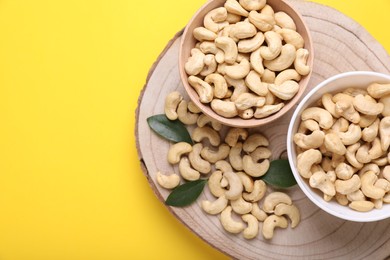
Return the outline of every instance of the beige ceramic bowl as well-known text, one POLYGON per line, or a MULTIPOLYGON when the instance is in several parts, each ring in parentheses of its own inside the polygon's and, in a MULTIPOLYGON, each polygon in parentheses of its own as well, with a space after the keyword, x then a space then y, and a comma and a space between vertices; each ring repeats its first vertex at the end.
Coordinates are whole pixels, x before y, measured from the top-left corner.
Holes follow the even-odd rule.
MULTIPOLYGON (((224 5, 225 0, 210 0, 197 11, 186 27, 182 36, 179 57, 179 67, 181 80, 190 98, 202 111, 202 112, 225 125, 236 127, 250 128, 266 124, 279 118, 291 109, 300 99, 309 81, 311 74, 311 72, 300 80, 299 83, 300 88, 297 94, 290 100, 286 102, 284 107, 278 112, 265 118, 259 119, 254 118, 250 119, 241 119, 240 117, 228 118, 223 117, 215 113, 211 108, 209 104, 204 104, 199 101, 198 93, 188 84, 188 76, 185 71, 184 66, 190 55, 190 51, 195 45, 197 41, 193 36, 192 33, 195 28, 203 25, 203 18, 208 12, 216 8, 224 5)), ((307 63, 313 69, 313 49, 312 40, 307 26, 298 11, 287 2, 283 0, 267 0, 267 3, 273 8, 275 12, 279 11, 283 11, 289 15, 294 21, 298 31, 306 42, 304 48, 308 50, 310 54, 307 63)))

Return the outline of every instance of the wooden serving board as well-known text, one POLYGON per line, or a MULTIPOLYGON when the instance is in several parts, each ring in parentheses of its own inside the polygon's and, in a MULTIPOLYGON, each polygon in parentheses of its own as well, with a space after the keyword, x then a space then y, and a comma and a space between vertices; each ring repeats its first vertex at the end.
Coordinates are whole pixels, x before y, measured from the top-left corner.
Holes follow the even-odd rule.
MULTIPOLYGON (((274 237, 271 241, 264 240, 260 234, 254 239, 249 241, 244 239, 241 235, 232 235, 223 230, 217 216, 211 216, 204 213, 200 207, 200 201, 205 198, 213 200, 207 188, 195 204, 185 208, 177 208, 169 207, 170 211, 184 224, 200 237, 216 248, 232 257, 240 259, 359 259, 369 258, 374 259, 384 259, 390 255, 390 219, 378 222, 368 223, 357 223, 342 220, 332 216, 321 210, 308 200, 297 186, 287 191, 300 209, 302 217, 301 223, 294 229, 277 230, 274 237)), ((309 27, 314 42, 315 58, 312 77, 309 83, 308 91, 325 79, 331 76, 342 72, 358 70, 365 70, 390 73, 390 59, 383 47, 358 24, 334 9, 313 3, 295 0, 291 1, 302 14, 309 27)), ((163 204, 169 192, 159 187, 156 183, 155 176, 158 170, 165 172, 177 171, 177 167, 173 167, 165 160, 170 143, 157 136, 149 129, 146 119, 150 116, 163 113, 165 95, 175 90, 179 91, 186 97, 185 92, 180 80, 178 65, 178 56, 181 31, 169 43, 151 69, 145 86, 140 96, 137 111, 136 139, 140 163, 146 176, 154 191, 163 204)), ((274 159, 286 154, 286 135, 289 122, 293 109, 282 118, 266 126, 253 129, 263 133, 269 138, 274 159)))

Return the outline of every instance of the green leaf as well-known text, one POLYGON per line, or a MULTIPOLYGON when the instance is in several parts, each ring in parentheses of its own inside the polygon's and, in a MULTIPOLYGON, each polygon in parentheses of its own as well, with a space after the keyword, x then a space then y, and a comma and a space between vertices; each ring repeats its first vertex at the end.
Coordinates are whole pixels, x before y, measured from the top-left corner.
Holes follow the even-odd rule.
POLYGON ((270 166, 267 172, 261 179, 267 183, 268 184, 278 188, 287 188, 292 186, 296 184, 296 181, 291 170, 288 160, 284 159, 281 159, 277 160, 271 161, 270 166))
POLYGON ((198 179, 200 180, 192 181, 188 182, 177 187, 173 190, 167 198, 165 202, 168 205, 178 207, 184 207, 189 205, 195 201, 199 197, 203 190, 206 183, 207 183, 207 179, 198 179))
POLYGON ((173 120, 173 121, 168 119, 165 114, 158 114, 160 115, 155 115, 148 118, 147 119, 148 124, 151 129, 158 134, 168 140, 175 142, 186 142, 192 145, 193 143, 191 137, 183 123, 178 120, 173 120))

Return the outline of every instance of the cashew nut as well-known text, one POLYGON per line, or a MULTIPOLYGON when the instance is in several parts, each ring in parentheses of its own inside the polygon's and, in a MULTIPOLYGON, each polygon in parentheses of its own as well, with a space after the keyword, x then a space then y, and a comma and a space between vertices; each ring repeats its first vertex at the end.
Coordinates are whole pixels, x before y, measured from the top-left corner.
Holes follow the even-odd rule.
POLYGON ((246 201, 240 196, 239 198, 230 202, 232 208, 234 212, 241 215, 249 213, 252 209, 252 203, 250 203, 246 201))
POLYGON ((224 5, 224 6, 228 12, 233 13, 231 14, 236 14, 241 16, 248 17, 249 13, 249 12, 242 7, 236 0, 227 0, 224 5))
POLYGON ((361 189, 365 196, 374 199, 378 199, 382 198, 385 194, 385 190, 382 189, 374 185, 377 180, 377 177, 374 172, 370 171, 365 172, 361 177, 361 189))
POLYGON ((268 92, 268 90, 267 83, 263 83, 260 76, 256 71, 252 70, 248 73, 248 74, 245 79, 245 83, 247 84, 248 88, 258 95, 261 96, 265 96, 268 92))
POLYGON ((317 107, 309 107, 311 108, 307 108, 302 112, 301 116, 301 120, 304 121, 310 119, 312 119, 318 122, 320 127, 323 129, 330 129, 333 124, 333 120, 332 116, 327 110, 317 107))
POLYGON ((219 133, 212 128, 208 126, 203 126, 205 127, 196 127, 193 131, 192 135, 192 139, 197 142, 202 142, 203 139, 208 139, 211 145, 216 146, 218 146, 220 143, 220 137, 219 133))
MULTIPOLYGON (((241 21, 241 15, 239 15, 228 12, 228 14, 226 20, 227 22, 228 20, 229 24, 234 24, 240 21, 241 21)), ((224 30, 226 28, 225 26, 224 30)))
POLYGON ((278 103, 280 104, 272 105, 266 105, 260 108, 257 108, 254 114, 254 117, 257 118, 263 118, 278 112, 279 111, 283 108, 284 104, 285 103, 278 103))
POLYGON ((245 22, 238 22, 232 26, 229 32, 229 36, 234 39, 243 39, 250 38, 256 35, 257 31, 255 26, 253 24, 245 22))
POLYGON ((304 46, 304 40, 302 36, 296 31, 291 29, 285 28, 283 28, 277 31, 278 35, 279 33, 283 38, 284 42, 286 42, 286 44, 290 44, 294 46, 296 50, 302 49, 304 46))
POLYGON ((336 167, 335 172, 336 174, 339 179, 346 180, 350 179, 354 173, 354 172, 353 168, 349 165, 345 163, 341 163, 336 167))
POLYGON ((188 79, 189 84, 194 88, 197 93, 198 93, 200 102, 205 103, 210 103, 213 99, 213 91, 211 86, 207 83, 198 77, 194 76, 190 76, 188 79))
POLYGON ((361 113, 368 115, 378 115, 383 111, 384 107, 385 106, 381 103, 377 103, 375 99, 368 95, 362 96, 364 95, 358 94, 360 95, 355 96, 353 102, 355 109, 361 113))
POLYGON ((360 126, 355 124, 350 124, 348 128, 348 131, 344 132, 339 132, 337 133, 340 139, 344 145, 351 145, 356 143, 360 140, 362 136, 362 132, 360 126))
POLYGON ((388 96, 383 96, 383 97, 379 99, 379 102, 383 104, 384 106, 384 110, 383 108, 382 114, 384 117, 389 116, 390 116, 390 95, 386 95, 388 96))
POLYGON ((201 158, 200 154, 203 147, 202 143, 197 143, 192 147, 192 151, 189 153, 188 157, 192 167, 196 170, 203 174, 208 174, 211 170, 211 164, 207 161, 201 158))
POLYGON ((243 119, 250 119, 254 116, 254 112, 253 108, 249 108, 244 110, 239 110, 238 112, 238 116, 242 118, 243 119))
POLYGON ((371 97, 372 97, 377 99, 387 95, 390 94, 390 85, 389 83, 385 84, 375 83, 373 83, 368 86, 367 91, 371 97))
POLYGON ((216 162, 224 159, 228 156, 230 151, 230 147, 226 144, 221 144, 216 151, 211 149, 210 147, 204 147, 201 152, 201 155, 203 158, 211 163, 216 163, 216 162))
POLYGON ((364 128, 362 132, 362 139, 367 142, 372 142, 378 135, 380 119, 378 117, 371 125, 364 128))
POLYGON ((355 191, 346 195, 348 201, 361 201, 366 200, 366 198, 362 191, 359 189, 355 191))
POLYGON ((367 212, 373 209, 374 207, 374 203, 370 201, 352 201, 349 205, 350 208, 360 212, 367 212))
POLYGON ((248 132, 246 129, 242 128, 230 128, 225 138, 225 142, 230 146, 232 147, 235 146, 240 139, 245 141, 246 140, 248 136, 248 132))
POLYGON ((253 161, 258 161, 262 159, 269 159, 271 157, 272 153, 268 148, 262 147, 258 147, 251 153, 250 154, 251 158, 252 156, 253 161))
POLYGON ((298 155, 297 160, 297 169, 300 175, 305 178, 310 178, 312 174, 310 170, 311 170, 312 165, 321 163, 322 157, 322 155, 320 151, 316 149, 309 149, 298 155))
POLYGON ((358 149, 355 155, 358 162, 365 164, 365 163, 369 163, 371 161, 371 157, 369 155, 369 151, 370 147, 369 143, 364 143, 366 144, 361 145, 358 149))
POLYGON ((252 68, 260 75, 262 75, 264 72, 263 60, 260 53, 260 48, 251 53, 250 58, 250 63, 252 68))
POLYGON ((223 177, 222 171, 216 170, 218 171, 214 171, 210 176, 208 180, 208 186, 211 193, 216 197, 220 197, 224 195, 226 190, 221 186, 221 181, 223 177))
POLYGON ((256 217, 257 220, 261 222, 262 222, 268 217, 267 213, 266 213, 261 209, 260 208, 257 202, 253 203, 252 204, 252 209, 251 214, 256 217))
POLYGON ((371 160, 377 159, 382 156, 384 152, 381 147, 381 142, 379 138, 377 136, 372 143, 371 149, 368 152, 369 156, 371 160))
POLYGON ((267 43, 267 46, 264 46, 260 47, 260 51, 261 57, 265 60, 272 60, 276 58, 281 52, 282 48, 282 40, 279 34, 273 31, 268 31, 264 33, 265 42, 267 43))
POLYGON ((215 99, 211 101, 211 108, 219 115, 227 118, 231 118, 237 116, 238 114, 238 112, 235 103, 231 101, 225 101, 217 99, 215 99))
POLYGON ((247 93, 248 92, 248 88, 245 83, 244 79, 234 79, 226 75, 225 74, 225 78, 228 84, 229 85, 234 88, 234 91, 231 97, 230 96, 230 100, 234 102, 238 97, 240 95, 243 93, 247 93))
POLYGON ((379 127, 379 133, 381 142, 381 146, 383 151, 387 151, 390 145, 390 117, 385 117, 381 119, 379 127))
POLYGON ((353 192, 357 190, 361 187, 361 181, 358 175, 354 175, 348 180, 336 180, 335 183, 335 188, 337 192, 341 194, 345 194, 345 195, 353 192))
POLYGON ((222 75, 215 73, 214 73, 206 76, 205 81, 207 83, 211 85, 209 86, 214 86, 214 90, 213 92, 215 97, 218 98, 224 98, 227 93, 228 89, 228 87, 225 79, 222 75))
POLYGON ((273 213, 276 206, 282 203, 284 204, 291 205, 292 205, 292 201, 290 197, 285 193, 281 192, 272 192, 266 196, 263 202, 263 210, 267 213, 273 213))
MULTIPOLYGON (((355 109, 352 102, 351 102, 347 99, 343 99, 341 100, 340 100, 335 103, 335 107, 336 113, 337 113, 349 121, 356 124, 359 123, 360 119, 360 115, 355 109)), ((334 95, 333 99, 334 101, 334 97, 335 97, 334 95)))
POLYGON ((249 193, 243 193, 243 197, 246 201, 255 202, 260 201, 264 196, 266 192, 267 188, 267 187, 264 181, 260 180, 256 180, 254 183, 253 187, 253 191, 249 193))
POLYGON ((243 231, 243 235, 245 239, 252 239, 256 237, 259 231, 259 224, 257 218, 251 214, 246 214, 242 216, 242 220, 246 222, 248 224, 246 228, 243 231))
POLYGON ((229 184, 229 188, 225 193, 226 198, 230 200, 234 200, 238 199, 241 195, 243 191, 243 185, 241 181, 239 176, 233 172, 225 172, 223 175, 227 180, 229 184))
POLYGON ((239 2, 243 8, 247 10, 248 11, 260 10, 261 9, 266 5, 266 0, 239 0, 239 2))
POLYGON ((242 93, 235 101, 235 102, 237 109, 242 111, 252 107, 260 107, 264 105, 265 103, 265 98, 251 93, 242 93))
POLYGON ((386 193, 390 191, 390 182, 388 180, 381 178, 380 178, 375 182, 374 186, 379 188, 383 189, 386 193))
POLYGON ((346 152, 346 148, 338 135, 334 133, 329 133, 325 135, 324 142, 327 151, 334 153, 338 155, 344 155, 346 152))
POLYGON ((272 60, 264 60, 264 66, 270 70, 278 72, 286 69, 290 67, 293 63, 296 57, 296 50, 294 46, 290 44, 286 43, 288 44, 283 45, 279 56, 272 60))
POLYGON ((178 118, 182 123, 187 125, 191 125, 196 123, 199 116, 198 114, 195 114, 188 111, 188 103, 186 100, 182 100, 179 105, 177 109, 177 112, 178 118))
POLYGON ((171 146, 170 146, 167 157, 169 163, 171 164, 175 164, 179 163, 182 155, 189 153, 193 150, 193 147, 189 144, 185 142, 178 142, 180 143, 176 143, 171 146))
POLYGON ((176 120, 178 117, 178 115, 176 111, 179 104, 183 99, 182 95, 177 91, 174 91, 167 95, 166 99, 165 97, 165 101, 164 112, 168 119, 172 120, 176 120))
POLYGON ((181 176, 186 180, 192 181, 197 180, 200 178, 200 173, 192 168, 189 161, 187 157, 182 157, 179 164, 179 171, 181 176))
POLYGON ((260 163, 254 162, 251 156, 249 155, 244 155, 243 159, 242 160, 243 170, 249 175, 253 177, 258 177, 262 176, 268 171, 270 164, 269 160, 267 159, 264 160, 260 163))
POLYGON ((272 239, 272 238, 274 234, 274 229, 277 227, 283 228, 287 228, 288 224, 287 219, 282 216, 270 215, 272 216, 269 216, 264 220, 262 232, 264 238, 267 239, 272 239))
POLYGON ((274 13, 274 16, 276 24, 277 25, 282 28, 290 29, 292 30, 296 30, 296 26, 294 21, 293 20, 289 15, 282 11, 281 11, 274 13))
POLYGON ((197 123, 198 127, 203 127, 209 124, 211 125, 214 130, 219 131, 221 130, 222 126, 219 122, 204 114, 202 114, 198 116, 197 123))
POLYGON ((255 36, 249 39, 240 40, 238 43, 238 51, 241 53, 250 53, 256 50, 261 46, 264 41, 264 36, 262 32, 259 32, 255 34, 255 36))
POLYGON ((193 48, 190 53, 191 53, 191 55, 188 59, 188 60, 185 64, 185 70, 188 75, 196 75, 200 73, 203 70, 204 66, 204 60, 205 54, 200 50, 196 48, 193 48))
POLYGON ((233 171, 233 169, 231 165, 226 161, 224 160, 220 160, 215 163, 215 168, 223 173, 225 172, 232 171, 233 171))
POLYGON ((242 232, 245 228, 244 224, 240 222, 234 220, 231 215, 232 213, 232 207, 230 206, 228 206, 222 211, 220 221, 225 230, 231 233, 236 234, 242 232))
POLYGON ((359 148, 360 147, 360 143, 356 143, 348 147, 345 156, 348 162, 354 167, 358 169, 359 169, 363 167, 363 163, 359 162, 356 158, 356 152, 359 148))
POLYGON ((374 122, 377 118, 377 116, 367 115, 361 114, 360 117, 359 126, 363 128, 367 127, 374 123, 374 122))
POLYGON ((236 63, 232 65, 226 66, 225 71, 226 75, 231 78, 234 79, 242 79, 246 77, 250 71, 250 64, 248 60, 244 58, 245 59, 242 59, 240 63, 236 63))
POLYGON ((256 134, 252 134, 247 138, 246 139, 243 145, 243 150, 248 153, 253 152, 257 147, 262 146, 268 146, 269 144, 269 142, 267 138, 263 135, 259 133, 254 133, 256 134))
POLYGON ((335 197, 337 202, 341 205, 345 206, 348 205, 349 202, 346 195, 338 193, 336 193, 335 197))
POLYGON ((162 172, 158 171, 157 174, 157 181, 160 186, 166 189, 172 189, 176 187, 180 184, 180 177, 177 175, 173 173, 174 174, 165 175, 160 173, 162 172))
POLYGON ((333 131, 338 132, 346 132, 348 130, 349 126, 349 121, 342 117, 341 117, 337 119, 331 128, 333 131))
POLYGON ((289 205, 285 204, 281 203, 283 204, 279 204, 275 207, 274 214, 278 216, 286 215, 291 221, 291 228, 294 228, 299 224, 300 220, 300 213, 298 208, 294 205, 289 205))
POLYGON ((291 80, 287 80, 280 85, 270 84, 268 86, 269 91, 271 92, 277 97, 283 100, 288 100, 292 99, 299 90, 299 84, 295 81, 291 80))
POLYGON ((222 7, 220 7, 210 11, 210 12, 205 15, 203 22, 204 26, 209 30, 215 33, 217 32, 229 23, 225 21, 227 17, 227 12, 226 8, 222 7))
POLYGON ((276 76, 276 73, 273 71, 267 68, 265 68, 263 73, 261 77, 262 82, 269 83, 269 84, 273 84, 275 80, 276 76))
MULTIPOLYGON (((321 100, 322 102, 322 104, 326 110, 330 112, 333 117, 338 118, 340 117, 336 110, 336 106, 332 99, 332 95, 328 93, 327 93, 323 95, 321 100)), ((333 130, 333 127, 332 128, 333 130)))
POLYGON ((204 41, 213 41, 217 37, 216 33, 203 27, 198 27, 193 30, 193 34, 194 38, 201 42, 204 41))
MULTIPOLYGON (((297 145, 303 149, 308 149, 319 148, 324 142, 325 135, 323 131, 318 130, 314 130, 310 135, 306 135, 303 133, 296 133, 293 138, 296 145, 297 145)), ((310 121, 308 120, 307 120, 303 122, 310 121)))
POLYGON ((239 171, 243 170, 243 160, 241 156, 242 149, 242 145, 243 146, 241 142, 237 142, 235 146, 231 147, 229 154, 229 160, 231 165, 235 170, 239 171))
POLYGON ((203 200, 201 203, 201 206, 204 211, 209 214, 214 215, 221 213, 227 206, 228 205, 228 201, 225 197, 224 194, 217 199, 215 201, 211 202, 207 200, 203 200))
POLYGON ((264 32, 272 30, 274 25, 276 24, 275 21, 274 17, 268 14, 260 13, 259 13, 256 11, 251 11, 249 14, 249 21, 259 29, 260 31, 264 32))
POLYGON ((237 46, 233 39, 229 37, 225 36, 222 36, 215 39, 215 45, 222 50, 223 50, 224 54, 225 62, 228 64, 234 64, 237 58, 238 52, 237 46))
MULTIPOLYGON (((251 192, 254 190, 254 184, 253 179, 243 172, 237 172, 236 174, 238 175, 243 185, 245 191, 250 193, 251 192)), ((247 194, 248 193, 243 193, 243 197, 245 198, 245 194, 247 194)))
POLYGON ((331 196, 335 196, 336 192, 335 187, 333 184, 330 180, 329 176, 323 172, 319 171, 312 174, 309 180, 309 183, 311 187, 316 188, 320 190, 326 195, 331 196))
POLYGON ((289 80, 299 81, 301 79, 301 75, 294 69, 287 69, 283 71, 282 71, 277 75, 275 79, 275 83, 276 85, 280 85, 289 80))

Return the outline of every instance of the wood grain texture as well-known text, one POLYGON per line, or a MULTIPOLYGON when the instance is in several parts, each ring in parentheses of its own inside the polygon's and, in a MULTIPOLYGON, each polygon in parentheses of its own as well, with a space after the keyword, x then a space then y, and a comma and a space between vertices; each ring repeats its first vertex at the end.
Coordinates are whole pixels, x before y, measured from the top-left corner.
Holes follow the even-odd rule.
MULTIPOLYGON (((206 215, 200 208, 200 201, 205 198, 212 200, 212 195, 206 189, 197 202, 186 208, 168 208, 172 213, 184 224, 200 237, 214 247, 232 257, 240 259, 364 259, 383 259, 390 255, 390 220, 368 223, 358 223, 341 220, 332 216, 321 210, 308 200, 297 186, 287 191, 301 211, 302 220, 299 226, 294 229, 277 230, 274 237, 271 241, 265 241, 260 234, 256 239, 250 241, 246 240, 240 235, 231 235, 224 231, 219 222, 218 217, 206 215)), ((316 54, 312 77, 309 84, 307 92, 323 80, 333 75, 343 72, 357 70, 367 70, 385 73, 390 73, 390 61, 389 56, 380 44, 374 39, 357 23, 335 10, 315 3, 296 1, 291 1, 302 14, 310 28, 316 54)), ((137 118, 136 135, 139 158, 145 174, 155 193, 163 203, 169 192, 156 185, 155 176, 158 170, 165 172, 177 171, 177 167, 171 166, 165 159, 170 143, 155 135, 149 128, 146 122, 146 118, 153 115, 163 113, 164 99, 167 94, 175 90, 179 91, 185 96, 185 92, 179 76, 178 63, 178 54, 180 38, 180 32, 168 45, 151 70, 147 82, 141 94, 136 114, 137 118)), ((286 145, 286 135, 289 121, 294 109, 290 110, 283 118, 266 126, 253 129, 262 132, 269 138, 274 159, 285 155, 286 145)))

